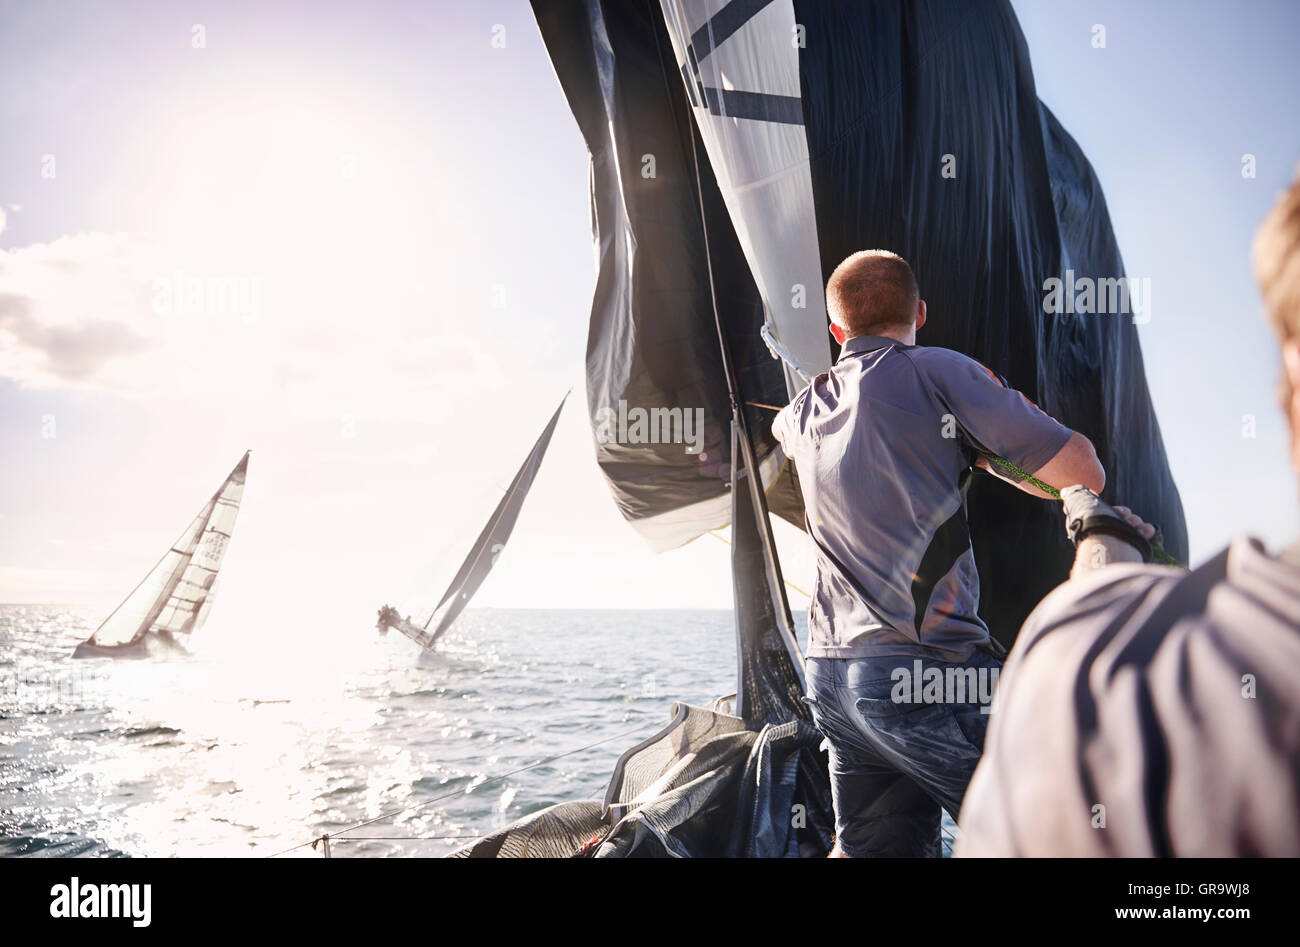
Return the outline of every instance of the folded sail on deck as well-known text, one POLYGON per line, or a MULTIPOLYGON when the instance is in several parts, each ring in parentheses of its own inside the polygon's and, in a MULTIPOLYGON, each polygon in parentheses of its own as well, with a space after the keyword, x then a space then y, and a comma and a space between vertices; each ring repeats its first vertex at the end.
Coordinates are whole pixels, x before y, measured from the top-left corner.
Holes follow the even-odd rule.
POLYGON ((105 652, 134 646, 151 633, 164 633, 171 636, 193 633, 206 618, 211 604, 214 586, 237 516, 245 482, 249 455, 245 454, 217 491, 144 579, 78 650, 81 657, 95 649, 105 652))

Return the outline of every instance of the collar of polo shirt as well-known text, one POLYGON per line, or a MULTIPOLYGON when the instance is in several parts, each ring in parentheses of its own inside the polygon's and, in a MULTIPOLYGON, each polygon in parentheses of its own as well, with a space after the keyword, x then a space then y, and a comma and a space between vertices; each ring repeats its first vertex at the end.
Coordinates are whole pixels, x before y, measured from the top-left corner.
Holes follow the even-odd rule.
POLYGON ((888 337, 872 335, 859 335, 847 340, 841 348, 840 359, 853 355, 860 354, 891 345, 909 347, 898 340, 888 337))

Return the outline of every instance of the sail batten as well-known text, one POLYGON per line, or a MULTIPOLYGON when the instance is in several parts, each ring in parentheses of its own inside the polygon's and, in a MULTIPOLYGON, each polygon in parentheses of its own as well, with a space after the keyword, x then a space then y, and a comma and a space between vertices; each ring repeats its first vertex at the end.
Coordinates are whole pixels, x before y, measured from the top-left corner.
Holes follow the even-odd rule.
POLYGON ((107 617, 74 656, 90 653, 111 653, 115 649, 128 649, 150 634, 188 634, 200 627, 210 611, 212 594, 238 512, 245 481, 249 454, 245 454, 181 535, 123 602, 107 617))

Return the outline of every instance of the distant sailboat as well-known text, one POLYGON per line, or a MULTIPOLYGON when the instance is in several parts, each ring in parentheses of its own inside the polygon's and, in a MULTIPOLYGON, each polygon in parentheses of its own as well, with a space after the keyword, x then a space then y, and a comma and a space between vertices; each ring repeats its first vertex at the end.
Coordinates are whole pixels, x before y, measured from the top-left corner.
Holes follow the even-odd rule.
POLYGON ((214 597, 214 586, 237 517, 245 481, 249 455, 247 451, 222 485, 144 579, 88 639, 77 647, 72 657, 148 657, 153 643, 179 649, 178 636, 189 635, 205 622, 214 597))
POLYGON ((379 610, 378 629, 385 634, 388 628, 395 628, 427 650, 432 649, 436 642, 451 626, 495 565, 496 557, 510 536, 546 451, 567 398, 567 393, 525 460, 457 573, 427 621, 422 626, 400 616, 395 609, 385 606, 379 610))

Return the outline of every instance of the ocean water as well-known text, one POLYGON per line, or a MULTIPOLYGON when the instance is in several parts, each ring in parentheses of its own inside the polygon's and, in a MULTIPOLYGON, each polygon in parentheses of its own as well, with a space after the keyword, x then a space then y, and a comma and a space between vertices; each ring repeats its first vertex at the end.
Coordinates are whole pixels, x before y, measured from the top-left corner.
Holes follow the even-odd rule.
MULTIPOLYGON (((570 611, 470 610, 430 655, 394 631, 384 638, 364 623, 319 654, 264 657, 256 647, 221 651, 202 647, 216 633, 211 622, 195 636, 195 657, 163 661, 70 660, 72 648, 92 632, 101 616, 59 606, 0 606, 0 855, 269 855, 328 832, 408 806, 421 807, 352 833, 364 840, 333 843, 333 856, 442 855, 507 822, 556 802, 601 797, 618 755, 666 723, 674 700, 702 703, 735 691, 732 615, 725 611, 570 611), (568 756, 501 779, 494 778, 566 752, 568 756)), ((303 847, 284 857, 321 855, 303 847)))
MULTIPOLYGON (((333 841, 333 857, 434 856, 446 854, 517 818, 557 802, 602 798, 616 759, 624 750, 669 722, 673 701, 701 704, 734 692, 735 645, 730 611, 608 611, 468 610, 431 655, 394 631, 382 637, 365 623, 318 637, 333 644, 313 651, 267 652, 246 634, 226 649, 214 620, 195 636, 193 657, 145 661, 71 660, 71 650, 94 630, 101 616, 80 608, 0 605, 0 855, 321 857, 303 842, 397 810, 407 810, 333 841)), ((806 641, 806 615, 796 614, 800 642, 806 641)), ((945 816, 945 849, 955 827, 945 816)))

